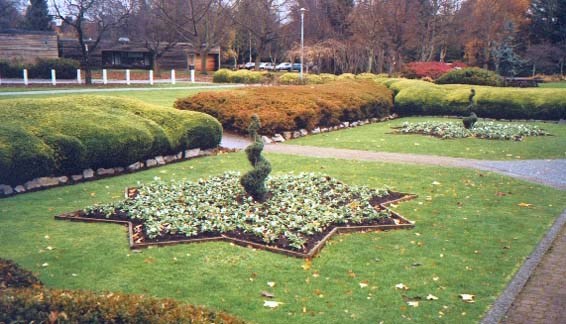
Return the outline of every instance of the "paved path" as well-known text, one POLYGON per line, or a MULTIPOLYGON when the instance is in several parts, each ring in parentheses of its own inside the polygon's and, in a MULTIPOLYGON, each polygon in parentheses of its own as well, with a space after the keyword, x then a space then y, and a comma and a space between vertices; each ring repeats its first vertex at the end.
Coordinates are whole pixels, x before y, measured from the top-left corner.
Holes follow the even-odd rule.
POLYGON ((172 90, 198 90, 209 89, 228 88, 241 87, 245 86, 240 84, 220 85, 215 85, 210 84, 210 85, 187 86, 173 87, 136 87, 126 88, 122 87, 110 88, 90 88, 68 89, 37 90, 19 91, 0 92, 0 96, 16 96, 23 95, 21 96, 38 95, 55 94, 78 93, 94 93, 101 92, 136 91, 149 91, 172 90))

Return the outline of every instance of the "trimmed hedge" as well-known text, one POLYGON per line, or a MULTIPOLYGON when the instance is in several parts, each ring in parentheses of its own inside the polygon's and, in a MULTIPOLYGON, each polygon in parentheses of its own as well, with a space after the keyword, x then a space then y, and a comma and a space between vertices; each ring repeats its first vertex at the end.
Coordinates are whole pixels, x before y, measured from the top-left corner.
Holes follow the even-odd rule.
POLYGON ((216 147, 220 141, 222 134, 221 124, 207 115, 164 108, 129 99, 97 96, 66 96, 46 99, 17 99, 3 100, 0 109, 0 117, 3 121, 0 125, 0 184, 17 185, 37 177, 73 174, 87 168, 93 168, 125 166, 140 160, 160 155, 176 153, 187 148, 209 148, 216 147))
POLYGON ((180 303, 170 299, 163 299, 149 298, 142 295, 129 295, 118 293, 96 293, 85 291, 58 290, 43 288, 41 282, 28 271, 21 268, 14 262, 0 258, 0 323, 53 323, 57 322, 66 323, 235 323, 245 323, 230 315, 200 307, 180 303))
POLYGON ((51 69, 56 69, 56 79, 76 79, 77 71, 80 67, 80 63, 75 60, 63 58, 59 58, 57 59, 38 59, 36 63, 28 67, 29 71, 29 78, 36 78, 47 79, 51 78, 51 69))
POLYGON ((345 81, 318 85, 306 86, 279 86, 241 89, 219 92, 203 92, 191 97, 177 100, 175 105, 177 109, 199 111, 212 115, 220 121, 225 129, 245 134, 253 114, 257 114, 262 122, 262 133, 268 134, 301 129, 311 130, 319 126, 328 126, 337 125, 343 121, 353 121, 362 119, 389 115, 392 107, 392 94, 387 88, 371 81, 345 81))
POLYGON ((466 84, 475 85, 498 86, 503 86, 503 79, 495 72, 479 68, 474 67, 472 68, 456 69, 444 74, 439 78, 436 81, 437 84, 466 84))
POLYGON ((474 111, 480 118, 519 119, 558 120, 566 117, 566 89, 539 89, 505 88, 482 86, 450 85, 437 85, 418 80, 398 79, 381 79, 381 83, 389 87, 395 94, 395 105, 394 112, 402 116, 421 115, 467 115, 468 98, 472 87, 476 90, 474 111))
POLYGON ((213 74, 213 82, 218 83, 243 83, 247 84, 262 83, 268 82, 273 80, 274 78, 273 74, 265 71, 252 71, 244 69, 234 71, 227 69, 220 69, 213 74))

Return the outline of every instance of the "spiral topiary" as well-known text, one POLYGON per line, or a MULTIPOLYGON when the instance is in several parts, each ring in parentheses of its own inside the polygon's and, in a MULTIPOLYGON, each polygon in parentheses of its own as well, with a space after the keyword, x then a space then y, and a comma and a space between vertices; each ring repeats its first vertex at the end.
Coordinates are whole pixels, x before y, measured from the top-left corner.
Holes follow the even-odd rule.
POLYGON ((254 200, 262 202, 266 200, 267 192, 265 181, 271 170, 271 164, 261 155, 264 145, 257 132, 261 126, 259 117, 257 115, 253 115, 248 130, 253 143, 248 146, 245 150, 248 159, 254 168, 254 169, 244 174, 240 179, 240 183, 248 194, 253 197, 254 200))
POLYGON ((472 87, 469 97, 469 104, 467 108, 470 113, 470 116, 466 117, 464 117, 462 121, 463 121, 464 127, 467 129, 471 129, 473 128, 475 123, 477 122, 478 118, 477 116, 473 111, 474 104, 473 99, 475 95, 475 91, 472 87))

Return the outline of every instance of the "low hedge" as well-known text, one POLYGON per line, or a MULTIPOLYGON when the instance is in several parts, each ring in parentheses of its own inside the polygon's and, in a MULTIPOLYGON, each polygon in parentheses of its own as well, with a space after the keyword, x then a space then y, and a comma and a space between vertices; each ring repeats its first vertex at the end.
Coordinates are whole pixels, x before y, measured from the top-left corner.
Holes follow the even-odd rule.
POLYGON ((265 71, 252 71, 244 69, 234 71, 227 69, 220 69, 213 74, 213 82, 218 83, 243 83, 248 84, 261 83, 271 82, 274 78, 273 74, 265 71))
POLYGON ((495 72, 479 68, 474 67, 472 68, 456 69, 444 74, 439 78, 436 81, 437 84, 466 84, 475 85, 498 86, 503 86, 503 81, 502 77, 495 72))
POLYGON ((56 59, 38 59, 36 63, 28 67, 29 78, 36 78, 47 79, 51 78, 51 70, 54 69, 56 70, 56 79, 76 79, 77 71, 80 67, 80 63, 75 60, 63 58, 58 58, 56 59))
POLYGON ((245 323, 230 315, 200 307, 180 303, 170 299, 159 299, 146 297, 142 295, 130 295, 118 293, 96 293, 85 291, 55 290, 42 287, 41 282, 28 271, 21 268, 11 261, 0 258, 0 323, 96 323, 245 323))
POLYGON ((0 109, 0 117, 3 121, 0 125, 0 184, 17 185, 37 177, 75 174, 86 168, 93 168, 125 166, 137 161, 158 155, 177 153, 181 150, 189 148, 209 148, 217 146, 220 141, 222 133, 221 125, 211 117, 203 114, 164 108, 129 99, 97 96, 66 96, 43 99, 15 99, 3 100, 0 109))
POLYGON ((389 87, 395 94, 395 105, 394 112, 402 116, 421 115, 467 115, 468 100, 471 87, 476 90, 474 110, 478 116, 484 118, 558 120, 566 117, 566 89, 540 89, 504 88, 484 86, 454 85, 437 85, 427 82, 417 80, 397 79, 381 79, 381 83, 389 87))
POLYGON ((225 129, 245 134, 253 114, 257 114, 262 122, 261 133, 266 134, 272 134, 284 131, 303 129, 311 130, 319 126, 329 126, 336 125, 343 121, 353 121, 362 119, 389 115, 392 107, 392 94, 387 88, 372 81, 339 81, 325 84, 305 86, 277 86, 257 88, 250 88, 219 92, 203 92, 191 97, 177 100, 175 105, 177 109, 199 111, 212 115, 220 121, 225 129))

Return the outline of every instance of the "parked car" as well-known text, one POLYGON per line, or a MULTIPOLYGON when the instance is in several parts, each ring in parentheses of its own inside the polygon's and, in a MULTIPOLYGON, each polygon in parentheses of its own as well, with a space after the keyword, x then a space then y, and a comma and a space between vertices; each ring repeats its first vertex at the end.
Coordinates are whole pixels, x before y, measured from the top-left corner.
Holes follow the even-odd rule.
POLYGON ((262 70, 273 70, 275 69, 275 65, 273 63, 269 62, 262 62, 261 64, 260 62, 259 69, 262 70))
POLYGON ((255 67, 255 62, 249 62, 245 64, 244 67, 244 68, 249 69, 254 69, 255 67))
POLYGON ((292 70, 300 71, 301 69, 301 64, 299 63, 293 63, 292 66, 292 70))
POLYGON ((275 67, 276 72, 277 71, 280 71, 285 70, 290 72, 292 69, 293 68, 292 63, 288 62, 284 62, 279 64, 275 67))

